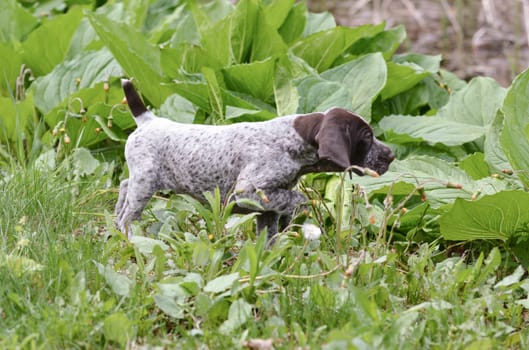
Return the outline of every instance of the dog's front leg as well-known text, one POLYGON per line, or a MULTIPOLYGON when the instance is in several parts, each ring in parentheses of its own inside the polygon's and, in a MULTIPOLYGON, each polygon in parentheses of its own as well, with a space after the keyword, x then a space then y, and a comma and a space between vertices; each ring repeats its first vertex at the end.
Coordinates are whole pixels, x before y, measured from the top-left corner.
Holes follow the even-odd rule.
MULTIPOLYGON (((298 192, 285 188, 294 183, 298 169, 293 165, 289 167, 289 163, 282 163, 275 166, 268 164, 261 166, 257 164, 252 164, 241 171, 237 180, 235 191, 235 195, 239 206, 258 211, 263 211, 257 220, 257 228, 259 232, 264 229, 267 229, 269 241, 278 233, 278 224, 280 217, 291 218, 295 211, 303 207, 307 200, 305 196, 298 192), (249 199, 257 202, 262 206, 261 210, 254 208, 239 199, 249 199)), ((284 220, 281 220, 282 226, 286 226, 284 220)))

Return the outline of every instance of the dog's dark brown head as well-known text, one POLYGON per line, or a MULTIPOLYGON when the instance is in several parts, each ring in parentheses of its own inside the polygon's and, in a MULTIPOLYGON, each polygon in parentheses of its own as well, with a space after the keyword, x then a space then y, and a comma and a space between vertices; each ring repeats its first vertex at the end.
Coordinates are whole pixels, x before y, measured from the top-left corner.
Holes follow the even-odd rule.
MULTIPOLYGON (((318 148, 318 155, 320 162, 309 170, 324 171, 342 171, 353 165, 374 170, 380 175, 386 172, 390 163, 395 159, 392 151, 375 138, 371 127, 363 118, 347 110, 339 108, 333 108, 324 113, 314 113, 298 117, 293 124, 296 130, 306 142, 318 148)), ((356 174, 363 175, 358 169, 352 169, 356 174)))

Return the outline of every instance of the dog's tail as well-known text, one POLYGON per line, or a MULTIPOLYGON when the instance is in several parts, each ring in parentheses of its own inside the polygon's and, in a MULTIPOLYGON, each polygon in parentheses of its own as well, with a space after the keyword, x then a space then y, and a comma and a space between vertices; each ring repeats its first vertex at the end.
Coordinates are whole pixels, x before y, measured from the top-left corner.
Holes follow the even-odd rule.
POLYGON ((121 79, 122 87, 124 91, 127 103, 137 123, 143 119, 149 119, 154 116, 146 107, 141 98, 135 89, 131 81, 127 79, 121 79))

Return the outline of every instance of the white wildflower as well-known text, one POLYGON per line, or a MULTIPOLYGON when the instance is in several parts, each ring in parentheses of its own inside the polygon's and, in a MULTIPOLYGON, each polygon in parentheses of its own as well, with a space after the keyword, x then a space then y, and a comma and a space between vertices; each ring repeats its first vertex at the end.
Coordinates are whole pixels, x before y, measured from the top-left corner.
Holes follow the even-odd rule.
POLYGON ((23 248, 25 247, 30 243, 29 239, 25 238, 20 239, 17 243, 17 247, 19 248, 23 248))
POLYGON ((321 231, 319 227, 313 224, 306 223, 302 225, 302 232, 305 239, 310 240, 318 240, 321 235, 321 231))

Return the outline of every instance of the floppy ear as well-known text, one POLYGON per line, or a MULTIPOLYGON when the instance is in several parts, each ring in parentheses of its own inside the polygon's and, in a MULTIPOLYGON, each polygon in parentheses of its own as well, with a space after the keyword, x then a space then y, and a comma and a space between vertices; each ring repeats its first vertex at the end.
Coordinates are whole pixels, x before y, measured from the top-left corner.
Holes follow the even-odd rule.
POLYGON ((310 144, 315 147, 317 147, 318 143, 316 140, 316 136, 320 130, 324 115, 323 113, 309 113, 311 114, 302 115, 298 117, 294 120, 294 128, 304 141, 310 144))
POLYGON ((316 138, 318 145, 318 155, 320 159, 328 160, 345 169, 354 164, 360 166, 367 151, 370 145, 368 139, 370 135, 365 134, 371 129, 364 120, 358 116, 346 110, 337 108, 333 108, 325 113, 322 123, 316 138))
POLYGON ((349 137, 349 128, 347 123, 338 122, 334 120, 332 121, 327 121, 320 130, 317 135, 318 149, 318 158, 328 160, 344 168, 347 168, 351 165, 350 156, 351 141, 349 137))

